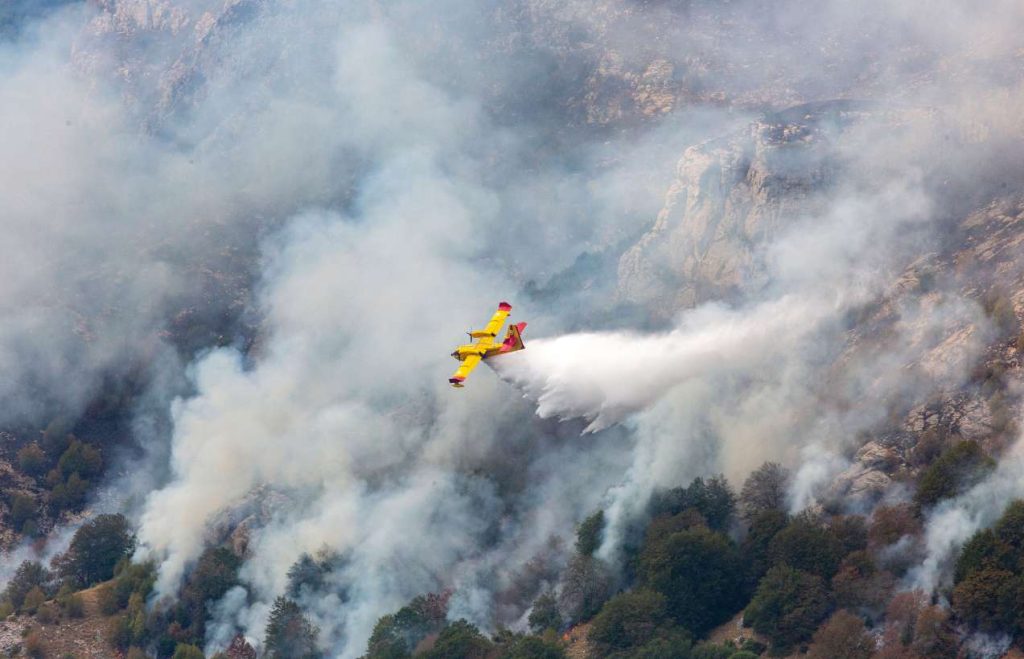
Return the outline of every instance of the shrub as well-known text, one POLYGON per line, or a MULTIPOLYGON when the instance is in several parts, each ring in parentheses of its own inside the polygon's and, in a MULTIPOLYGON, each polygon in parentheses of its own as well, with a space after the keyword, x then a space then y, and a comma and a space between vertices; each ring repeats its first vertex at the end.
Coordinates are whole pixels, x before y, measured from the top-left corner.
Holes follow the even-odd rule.
POLYGON ((41 635, 38 631, 33 629, 24 637, 24 651, 27 656, 36 659, 41 659, 46 656, 46 647, 43 639, 41 635))
POLYGON ((46 595, 39 586, 35 586, 26 593, 20 610, 25 613, 32 614, 36 613, 46 600, 46 595))
POLYGON ((773 654, 785 654, 796 644, 808 639, 828 613, 830 605, 827 589, 821 577, 786 566, 781 565, 772 568, 761 581, 753 598, 745 611, 744 620, 770 641, 773 654))
POLYGON ((38 622, 44 625, 51 625, 59 620, 59 613, 55 606, 44 603, 38 607, 36 614, 36 618, 38 622))
POLYGON ((17 459, 20 470, 31 476, 38 476, 45 472, 47 459, 46 455, 38 443, 33 442, 20 449, 17 454, 17 459))
POLYGON ((11 602, 6 600, 2 600, 4 601, 0 601, 0 621, 4 620, 11 616, 15 612, 15 608, 11 602))
POLYGON ((601 538, 605 525, 605 519, 603 510, 599 510, 581 522, 577 530, 577 537, 575 547, 578 553, 585 556, 591 556, 600 546, 601 538))
POLYGON ((78 593, 72 593, 58 600, 63 608, 65 614, 70 618, 76 619, 84 616, 85 610, 83 597, 78 593))
POLYGON ((127 650, 131 643, 132 639, 132 635, 129 621, 127 615, 119 615, 109 620, 105 632, 105 638, 110 645, 119 650, 127 650))
POLYGON ((119 602, 114 587, 108 583, 101 586, 97 589, 97 604, 100 612, 104 615, 112 615, 120 610, 122 606, 119 602))

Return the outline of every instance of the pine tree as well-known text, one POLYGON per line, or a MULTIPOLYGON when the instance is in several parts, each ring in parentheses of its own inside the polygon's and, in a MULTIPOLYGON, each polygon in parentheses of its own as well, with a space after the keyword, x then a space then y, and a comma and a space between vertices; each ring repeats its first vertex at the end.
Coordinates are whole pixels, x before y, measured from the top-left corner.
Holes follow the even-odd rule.
POLYGON ((267 657, 275 659, 318 659, 321 655, 317 647, 317 638, 319 630, 306 619, 298 605, 293 601, 284 597, 278 597, 275 601, 270 617, 264 644, 267 657))

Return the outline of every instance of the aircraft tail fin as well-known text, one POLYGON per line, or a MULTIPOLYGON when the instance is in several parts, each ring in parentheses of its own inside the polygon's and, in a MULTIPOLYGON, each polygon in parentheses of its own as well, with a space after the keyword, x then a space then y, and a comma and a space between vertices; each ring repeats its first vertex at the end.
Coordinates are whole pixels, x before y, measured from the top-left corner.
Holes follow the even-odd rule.
POLYGON ((527 325, 526 321, 514 324, 509 324, 506 336, 503 342, 500 351, 502 353, 517 351, 525 348, 521 334, 527 325))

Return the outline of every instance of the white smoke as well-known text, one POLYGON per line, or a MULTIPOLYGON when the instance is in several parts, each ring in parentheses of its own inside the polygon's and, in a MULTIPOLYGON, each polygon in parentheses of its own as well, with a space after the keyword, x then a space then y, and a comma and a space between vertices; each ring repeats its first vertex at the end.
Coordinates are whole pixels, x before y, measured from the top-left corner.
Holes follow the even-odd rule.
POLYGON ((959 496, 943 501, 928 515, 925 532, 925 544, 926 556, 922 564, 911 569, 905 580, 908 588, 934 592, 951 585, 952 567, 959 550, 975 532, 992 526, 1002 514, 1009 502, 1024 497, 1024 443, 1018 440, 1000 460, 994 473, 985 480, 959 496))
MULTIPOLYGON (((754 41, 674 32, 664 41, 637 37, 633 3, 612 2, 610 15, 588 2, 528 2, 513 8, 511 29, 467 3, 253 3, 253 15, 206 33, 222 2, 180 2, 181 14, 101 8, 90 28, 106 36, 77 50, 79 72, 65 61, 84 18, 76 12, 40 29, 35 41, 3 46, 5 80, 0 85, 0 177, 9 207, 2 224, 9 258, 0 266, 2 413, 28 419, 40 411, 32 392, 41 388, 72 409, 85 403, 102 373, 140 354, 149 362, 171 298, 193 294, 210 258, 182 265, 164 250, 225 260, 215 229, 261 248, 259 299, 216 301, 261 317, 261 337, 253 351, 217 348, 194 360, 186 396, 174 358, 152 360, 169 384, 155 383, 151 408, 173 398, 171 430, 138 433, 154 444, 152 470, 120 481, 146 497, 139 520, 140 554, 159 561, 159 592, 170 596, 208 541, 220 540, 218 518, 262 495, 274 503, 248 520, 249 550, 238 587, 214 606, 208 645, 212 653, 238 629, 257 640, 293 561, 326 545, 345 556, 327 592, 303 602, 323 631, 322 642, 339 656, 358 656, 376 619, 423 592, 455 587, 451 610, 486 627, 495 622, 493 596, 515 584, 524 565, 546 553, 598 504, 610 512, 603 554, 612 558, 652 489, 723 469, 735 482, 766 458, 808 466, 798 473, 795 507, 809 502, 836 469, 855 433, 884 417, 887 397, 958 381, 956 372, 923 384, 905 368, 929 346, 915 338, 976 320, 976 310, 952 297, 926 309, 899 309, 907 324, 881 354, 843 359, 845 313, 885 292, 906 256, 932 248, 934 209, 920 166, 937 140, 931 123, 905 140, 884 123, 843 148, 844 164, 855 172, 819 215, 785 218, 789 230, 756 248, 767 269, 764 285, 731 306, 709 305, 683 314, 676 328, 659 334, 595 333, 550 337, 592 309, 540 313, 512 295, 526 279, 544 281, 590 249, 601 249, 635 233, 653 219, 669 168, 661 158, 743 121, 729 111, 677 109, 649 130, 621 135, 579 124, 620 116, 626 101, 566 95, 564 87, 600 88, 579 71, 605 73, 646 59, 649 43, 680 47, 665 84, 687 79, 699 93, 703 68, 730 72, 726 92, 740 104, 794 101, 853 90, 884 98, 889 82, 905 99, 903 30, 955 65, 985 34, 986 53, 1017 47, 1016 32, 952 9, 875 3, 859 11, 831 2, 808 21, 803 3, 791 3, 767 20, 747 3, 729 5, 758 36, 754 41), (494 364, 536 400, 542 417, 584 417, 593 434, 579 438, 580 425, 528 420, 532 409, 482 368, 461 393, 446 389, 451 343, 507 296, 531 326, 526 349, 494 364), (791 45, 776 28, 813 35, 822 16, 830 31, 791 45), (841 51, 839 77, 807 52, 841 51), (766 68, 787 72, 802 89, 766 80, 766 68), (735 45, 708 61, 692 58, 712 43, 735 45), (74 324, 82 308, 103 307, 85 330, 74 324), (602 50, 609 60, 591 68, 588 53, 602 50), (893 27, 862 34, 863 20, 893 27), (848 404, 844 413, 827 404, 826 393, 848 404), (528 57, 514 49, 529 37, 528 57), (845 376, 830 377, 838 358, 845 376), (502 38, 480 33, 504 27, 502 38)), ((691 25, 690 19, 660 8, 656 25, 691 25)), ((1004 15, 1019 16, 1019 7, 1000 2, 1004 15)), ((721 25, 714 10, 696 18, 721 25)))
POLYGON ((537 414, 543 418, 585 418, 588 422, 586 433, 601 430, 651 406, 675 387, 691 379, 725 378, 738 372, 752 373, 776 363, 825 318, 834 317, 836 305, 785 297, 750 309, 732 310, 710 305, 685 315, 678 329, 654 336, 631 333, 583 333, 531 341, 528 349, 489 362, 500 375, 517 386, 537 402, 537 414))

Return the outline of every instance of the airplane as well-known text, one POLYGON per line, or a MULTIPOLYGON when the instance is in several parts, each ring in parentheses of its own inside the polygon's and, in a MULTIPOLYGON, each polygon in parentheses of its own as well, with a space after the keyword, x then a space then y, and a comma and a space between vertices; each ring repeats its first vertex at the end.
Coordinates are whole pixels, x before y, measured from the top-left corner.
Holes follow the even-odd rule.
POLYGON ((463 388, 466 377, 482 360, 520 350, 525 348, 521 334, 527 325, 526 321, 509 325, 503 343, 495 343, 495 339, 512 308, 508 302, 500 302, 497 311, 483 329, 467 332, 471 339, 477 339, 476 343, 461 345, 450 355, 462 363, 449 380, 454 388, 463 388))

